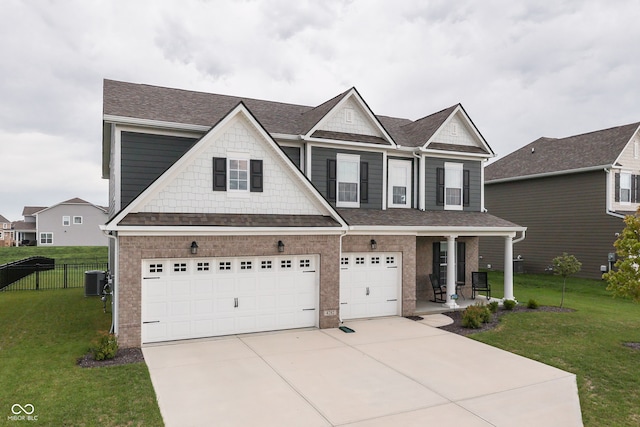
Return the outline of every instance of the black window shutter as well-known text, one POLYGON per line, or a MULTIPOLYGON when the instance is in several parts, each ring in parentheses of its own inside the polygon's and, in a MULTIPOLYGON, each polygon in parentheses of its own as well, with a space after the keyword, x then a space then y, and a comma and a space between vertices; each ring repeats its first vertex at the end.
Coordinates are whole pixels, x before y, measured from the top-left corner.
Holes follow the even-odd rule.
POLYGON ((444 205, 445 181, 445 168, 437 168, 436 173, 437 171, 436 194, 436 205, 440 206, 444 205))
POLYGON ((368 162, 361 162, 360 165, 360 203, 368 203, 368 162))
POLYGON ((637 201, 637 192, 638 188, 637 184, 637 178, 639 178, 635 175, 631 175, 631 203, 636 203, 637 201))
POLYGON ((438 277, 441 281, 440 282, 441 285, 445 283, 442 280, 446 279, 444 277, 440 277, 440 242, 434 242, 432 246, 433 247, 432 268, 432 273, 438 277))
POLYGON ((464 170, 463 173, 463 205, 465 206, 469 206, 470 202, 470 171, 468 170, 464 170))
POLYGON ((336 200, 336 186, 337 180, 336 163, 336 159, 327 159, 327 200, 335 202, 336 200))
POLYGON ((617 173, 615 175, 615 202, 620 202, 620 175, 621 174, 617 173))
POLYGON ((456 281, 458 282, 465 283, 466 271, 466 242, 457 242, 457 247, 456 262, 457 272, 456 281))
POLYGON ((263 160, 250 160, 250 192, 263 192, 263 160))
POLYGON ((226 158, 213 157, 213 191, 226 191, 226 184, 227 180, 226 175, 226 158))

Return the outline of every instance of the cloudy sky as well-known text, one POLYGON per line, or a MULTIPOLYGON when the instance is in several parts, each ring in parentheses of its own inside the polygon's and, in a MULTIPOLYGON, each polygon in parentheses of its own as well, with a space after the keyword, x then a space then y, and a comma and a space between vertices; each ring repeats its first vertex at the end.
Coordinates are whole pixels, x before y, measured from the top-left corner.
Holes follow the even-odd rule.
POLYGON ((0 1, 0 39, 0 213, 11 220, 19 220, 24 205, 49 206, 76 196, 102 206, 107 203, 107 181, 101 179, 101 139, 102 83, 103 78, 310 105, 317 105, 354 85, 376 114, 416 119, 460 102, 499 157, 503 156, 541 136, 562 137, 640 121, 640 24, 640 1, 634 0, 477 1, 473 0, 262 0, 32 1, 4 0, 0 1))

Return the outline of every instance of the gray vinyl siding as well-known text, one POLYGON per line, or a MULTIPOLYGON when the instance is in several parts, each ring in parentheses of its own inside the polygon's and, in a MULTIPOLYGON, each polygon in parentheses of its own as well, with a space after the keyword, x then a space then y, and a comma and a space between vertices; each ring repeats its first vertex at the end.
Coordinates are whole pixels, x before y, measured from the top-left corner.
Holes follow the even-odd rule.
MULTIPOLYGON (((526 239, 514 245, 513 256, 522 255, 525 271, 532 273, 544 273, 546 267, 552 264, 552 259, 564 252, 575 255, 582 264, 582 269, 578 276, 597 279, 601 278, 600 265, 607 265, 607 254, 614 251, 615 233, 620 232, 624 226, 623 220, 606 214, 606 175, 604 171, 592 172, 485 185, 485 205, 489 213, 527 227, 526 239)), ((480 246, 480 268, 486 268, 490 263, 493 269, 503 270, 504 238, 482 238, 480 246)))
POLYGON ((98 227, 105 224, 108 216, 105 212, 90 204, 61 204, 41 212, 38 216, 38 229, 37 238, 39 243, 39 236, 41 232, 53 233, 53 242, 51 246, 108 246, 108 239, 98 227), (64 216, 70 216, 70 225, 64 226, 62 220, 64 216), (73 221, 74 216, 82 217, 82 224, 76 224, 73 221))
POLYGON ((481 211, 481 190, 482 186, 481 175, 481 161, 462 161, 454 159, 430 158, 425 158, 425 195, 426 199, 425 210, 443 210, 445 206, 437 205, 436 193, 437 179, 437 168, 444 168, 445 162, 462 163, 465 170, 469 170, 470 184, 469 205, 462 207, 464 211, 481 211))
MULTIPOLYGON (((375 153, 362 151, 340 150, 317 147, 312 147, 311 155, 312 159, 312 170, 311 177, 313 185, 327 198, 327 159, 336 159, 338 153, 360 155, 360 162, 368 162, 369 180, 369 194, 368 203, 361 203, 359 208, 372 209, 382 209, 383 168, 383 157, 382 153, 375 153)), ((335 206, 335 202, 330 203, 335 206)))
POLYGON ((191 148, 198 139, 127 132, 122 132, 121 139, 121 209, 127 205, 176 161, 190 148, 191 148))
POLYGON ((282 149, 289 159, 300 169, 301 164, 300 163, 300 148, 298 147, 285 146, 281 146, 282 149))

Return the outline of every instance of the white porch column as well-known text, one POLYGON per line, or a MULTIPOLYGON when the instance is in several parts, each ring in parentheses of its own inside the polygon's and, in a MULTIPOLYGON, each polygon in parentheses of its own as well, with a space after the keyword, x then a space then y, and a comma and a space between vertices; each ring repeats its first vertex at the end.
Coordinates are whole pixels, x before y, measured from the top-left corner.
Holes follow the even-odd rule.
POLYGON ((513 293, 513 239, 510 235, 505 237, 504 254, 504 300, 515 300, 513 293))
POLYGON ((455 308, 459 307, 456 302, 456 300, 451 299, 451 295, 456 293, 456 236, 447 236, 447 276, 446 285, 447 293, 445 306, 451 308, 455 308))

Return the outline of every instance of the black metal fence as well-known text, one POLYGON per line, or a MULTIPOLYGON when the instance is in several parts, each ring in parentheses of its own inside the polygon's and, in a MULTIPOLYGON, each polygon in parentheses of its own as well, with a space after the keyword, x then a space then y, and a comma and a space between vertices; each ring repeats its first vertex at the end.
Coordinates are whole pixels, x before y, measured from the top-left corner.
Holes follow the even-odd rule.
POLYGON ((0 291, 31 290, 62 289, 67 288, 82 288, 85 284, 85 272, 99 270, 104 271, 108 270, 108 263, 104 262, 88 262, 90 263, 72 264, 56 264, 54 268, 49 265, 43 265, 37 264, 34 266, 22 267, 30 269, 29 274, 10 284, 0 290, 0 291))

